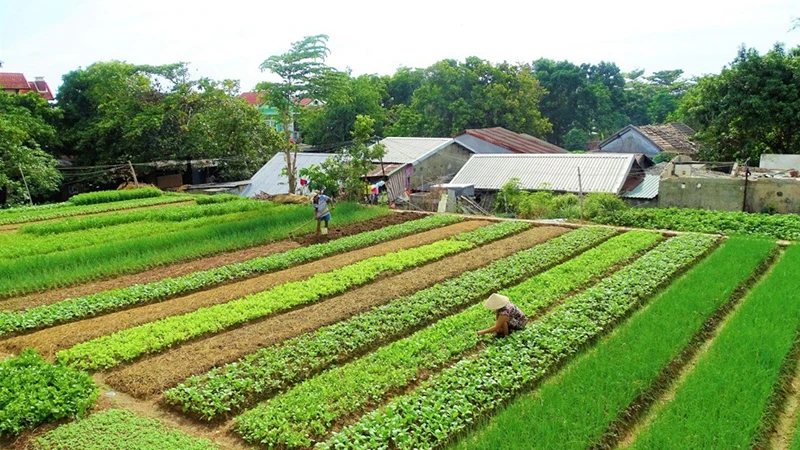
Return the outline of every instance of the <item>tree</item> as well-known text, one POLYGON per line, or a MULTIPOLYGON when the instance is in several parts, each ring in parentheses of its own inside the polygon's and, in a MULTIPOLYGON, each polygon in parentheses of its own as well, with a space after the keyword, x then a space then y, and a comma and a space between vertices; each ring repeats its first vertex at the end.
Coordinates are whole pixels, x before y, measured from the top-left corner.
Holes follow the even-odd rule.
POLYGON ((297 146, 291 141, 290 126, 296 102, 303 97, 320 98, 325 87, 325 75, 332 72, 331 68, 325 65, 325 60, 330 52, 327 46, 328 36, 321 34, 313 36, 308 36, 299 41, 292 43, 289 51, 283 54, 270 56, 259 66, 262 71, 269 71, 281 78, 282 82, 262 82, 257 85, 257 90, 262 91, 268 104, 279 111, 284 137, 282 148, 286 161, 289 192, 296 192, 296 162, 297 146))
POLYGON ((65 113, 62 130, 64 152, 72 157, 77 166, 100 165, 161 160, 187 160, 220 157, 222 179, 247 177, 275 153, 281 142, 279 136, 264 121, 257 109, 238 98, 238 80, 191 79, 188 64, 178 63, 160 66, 136 65, 114 61, 95 63, 85 69, 79 69, 65 75, 58 97, 58 103, 65 113))
POLYGON ((719 74, 700 78, 695 87, 690 88, 680 106, 679 113, 687 123, 698 131, 696 138, 707 147, 701 156, 705 159, 726 161, 750 159, 750 164, 756 164, 762 153, 800 153, 800 55, 800 46, 788 51, 781 45, 777 45, 763 56, 756 49, 748 49, 742 46, 733 62, 719 74))
POLYGON ((469 57, 463 63, 455 60, 442 60, 426 69, 421 85, 414 91, 411 103, 407 108, 398 108, 395 116, 397 120, 392 126, 389 134, 413 134, 425 136, 451 136, 469 128, 479 128, 499 126, 508 128, 518 132, 541 136, 550 131, 550 124, 542 115, 538 107, 540 100, 545 93, 539 83, 532 75, 528 66, 503 63, 496 65, 476 57, 469 57))
POLYGON ((588 132, 575 128, 573 128, 566 134, 564 142, 564 149, 571 151, 575 151, 586 150, 588 141, 592 138, 588 132))
POLYGON ((37 93, 31 92, 23 95, 0 95, 0 203, 5 204, 9 198, 16 203, 24 202, 27 197, 25 186, 26 181, 32 197, 40 197, 59 190, 62 178, 57 168, 57 161, 47 150, 53 151, 58 139, 55 127, 47 120, 57 120, 60 111, 51 107, 37 93))

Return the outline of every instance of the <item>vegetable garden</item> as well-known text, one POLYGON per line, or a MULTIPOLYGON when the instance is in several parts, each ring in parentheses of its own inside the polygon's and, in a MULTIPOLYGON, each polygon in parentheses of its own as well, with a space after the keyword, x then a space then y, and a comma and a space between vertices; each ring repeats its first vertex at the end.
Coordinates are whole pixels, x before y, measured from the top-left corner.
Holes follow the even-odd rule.
POLYGON ((14 225, 0 235, 0 447, 16 449, 411 449, 800 448, 796 419, 800 317, 800 247, 773 240, 792 236, 786 223, 750 225, 720 218, 708 230, 773 237, 727 237, 715 234, 675 233, 596 226, 570 228, 519 221, 493 221, 449 215, 416 215, 345 203, 335 205, 332 237, 312 238, 309 206, 273 204, 230 197, 189 197, 146 190, 86 195, 67 204, 0 213, 0 223, 14 225), (481 302, 495 291, 507 296, 530 318, 527 327, 504 338, 475 334, 495 322, 481 302))

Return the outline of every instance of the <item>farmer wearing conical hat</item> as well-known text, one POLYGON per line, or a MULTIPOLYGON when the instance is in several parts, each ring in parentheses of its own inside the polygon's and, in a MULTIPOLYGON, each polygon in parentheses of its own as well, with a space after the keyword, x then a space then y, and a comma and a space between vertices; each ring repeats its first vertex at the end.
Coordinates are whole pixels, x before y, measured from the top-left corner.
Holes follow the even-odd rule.
POLYGON ((526 315, 515 305, 511 303, 508 297, 494 293, 483 303, 487 309, 495 311, 496 315, 496 322, 494 326, 477 332, 478 336, 495 332, 498 337, 504 337, 515 331, 523 329, 527 323, 528 319, 526 315))

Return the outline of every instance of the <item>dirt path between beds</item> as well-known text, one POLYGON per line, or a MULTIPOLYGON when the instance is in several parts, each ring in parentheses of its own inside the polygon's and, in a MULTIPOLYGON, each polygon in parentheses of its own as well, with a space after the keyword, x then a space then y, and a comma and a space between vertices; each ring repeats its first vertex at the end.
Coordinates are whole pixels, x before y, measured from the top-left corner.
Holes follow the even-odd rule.
POLYGON ((233 330, 180 346, 165 353, 146 358, 111 371, 106 380, 112 387, 140 398, 151 398, 167 388, 175 385, 192 375, 203 373, 216 366, 231 362, 258 349, 348 318, 372 307, 415 292, 464 273, 487 265, 495 260, 503 258, 564 233, 568 229, 555 227, 542 227, 532 229, 467 252, 449 257, 378 281, 324 301, 233 330))
POLYGON ((171 277, 181 276, 198 271, 206 270, 271 254, 281 252, 302 246, 382 228, 386 226, 420 218, 422 216, 412 213, 395 213, 330 229, 328 237, 320 238, 314 235, 299 236, 296 240, 284 240, 198 259, 158 267, 134 274, 124 275, 108 279, 85 283, 73 286, 35 293, 0 301, 0 310, 20 310, 36 306, 52 304, 65 299, 79 297, 116 288, 148 283, 171 277))
POLYGON ((269 289, 283 283, 305 279, 317 273, 329 271, 375 256, 383 255, 395 251, 432 243, 466 231, 470 231, 489 223, 485 221, 466 221, 386 242, 362 249, 336 255, 309 263, 235 282, 165 301, 125 310, 85 320, 65 324, 0 341, 0 349, 16 354, 28 347, 36 348, 47 360, 53 360, 57 351, 70 347, 78 343, 86 341, 124 329, 171 316, 183 314, 205 307, 226 302, 269 289))

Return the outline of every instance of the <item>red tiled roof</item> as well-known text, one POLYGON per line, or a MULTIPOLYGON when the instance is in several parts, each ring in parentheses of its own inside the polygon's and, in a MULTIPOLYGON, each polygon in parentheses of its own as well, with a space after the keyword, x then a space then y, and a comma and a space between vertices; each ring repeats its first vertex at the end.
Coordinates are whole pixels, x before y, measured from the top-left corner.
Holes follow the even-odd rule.
POLYGON ((56 100, 55 99, 50 89, 48 84, 43 80, 37 80, 35 81, 28 82, 31 90, 40 94, 41 97, 48 101, 56 100))
POLYGON ((0 73, 0 84, 4 89, 19 90, 27 90, 31 89, 25 77, 23 73, 0 73))
POLYGON ((298 102, 300 106, 304 107, 309 105, 313 100, 310 98, 303 98, 298 102))
POLYGON ((569 153, 564 149, 542 140, 526 134, 519 134, 500 127, 476 129, 468 129, 464 133, 485 141, 517 153, 538 154, 569 153))
POLYGON ((260 93, 256 92, 245 92, 247 93, 243 93, 238 97, 242 98, 250 104, 256 106, 260 106, 262 102, 259 98, 260 93))

